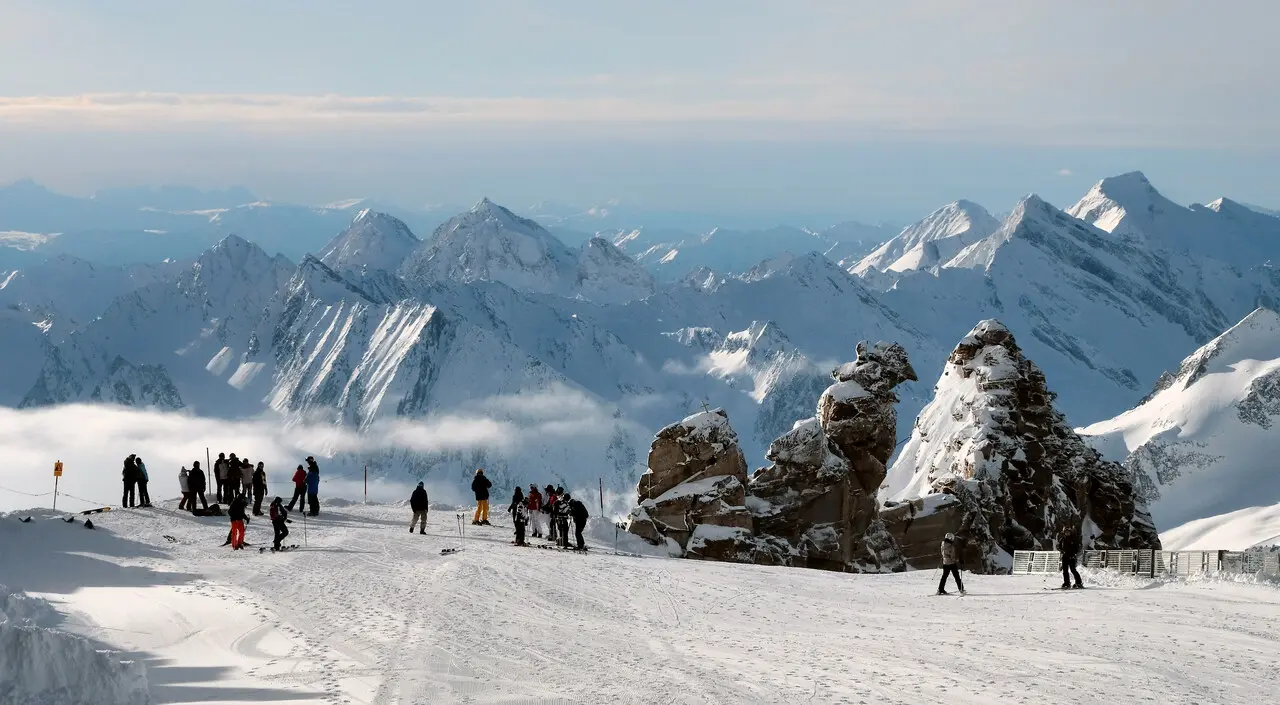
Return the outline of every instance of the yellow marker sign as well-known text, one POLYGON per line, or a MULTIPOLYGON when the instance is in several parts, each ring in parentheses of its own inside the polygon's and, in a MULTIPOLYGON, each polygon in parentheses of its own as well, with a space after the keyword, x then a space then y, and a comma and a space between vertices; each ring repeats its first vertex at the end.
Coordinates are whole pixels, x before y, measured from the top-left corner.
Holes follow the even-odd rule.
POLYGON ((61 477, 63 473, 63 463, 60 461, 56 461, 54 467, 54 477, 61 477))

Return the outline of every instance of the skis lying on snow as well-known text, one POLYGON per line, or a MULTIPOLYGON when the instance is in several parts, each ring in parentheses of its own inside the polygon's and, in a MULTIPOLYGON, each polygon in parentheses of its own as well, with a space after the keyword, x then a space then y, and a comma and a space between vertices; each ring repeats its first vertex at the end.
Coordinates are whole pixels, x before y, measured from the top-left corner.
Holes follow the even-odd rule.
POLYGON ((445 548, 441 550, 441 555, 448 555, 460 552, 464 549, 457 547, 452 548, 445 548))
POLYGON ((100 513, 110 511, 112 510, 112 507, 103 507, 99 508, 86 510, 81 511, 80 514, 85 515, 100 513))
POLYGON ((170 535, 162 535, 162 538, 171 543, 177 543, 178 541, 176 538, 170 535))
POLYGON ((1080 586, 1078 587, 1044 587, 1043 590, 1054 591, 1063 591, 1082 590, 1087 588, 1080 586))
POLYGON ((259 548, 259 552, 263 553, 269 550, 272 552, 281 552, 296 549, 300 546, 295 544, 292 545, 283 546, 279 549, 272 547, 268 547, 264 546, 259 548))
POLYGON ((556 545, 536 544, 526 544, 526 546, 549 550, 569 551, 577 553, 584 553, 588 552, 588 548, 564 547, 556 545))

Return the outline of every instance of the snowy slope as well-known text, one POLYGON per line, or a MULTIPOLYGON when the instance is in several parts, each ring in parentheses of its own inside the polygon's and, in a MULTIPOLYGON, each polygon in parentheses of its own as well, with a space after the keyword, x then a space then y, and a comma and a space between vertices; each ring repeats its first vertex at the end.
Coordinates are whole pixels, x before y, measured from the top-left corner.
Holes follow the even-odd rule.
MULTIPOLYGON (((439 549, 458 545, 455 513, 437 505, 429 515, 427 536, 407 534, 408 511, 400 506, 325 507, 306 525, 306 546, 293 553, 266 554, 217 548, 226 535, 226 518, 193 518, 161 509, 101 514, 94 532, 38 514, 31 525, 0 516, 0 565, 23 565, 9 587, 52 602, 64 620, 59 626, 144 663, 153 702, 412 704, 416 703, 903 703, 1069 702, 1090 705, 1141 702, 1157 687, 1165 704, 1268 702, 1275 689, 1272 636, 1280 627, 1280 595, 1272 587, 1221 582, 1151 583, 1085 574, 1099 589, 1067 594, 1043 591, 1047 578, 965 575, 966 598, 933 598, 936 581, 929 572, 867 575, 612 555, 613 526, 591 519, 587 556, 510 546, 510 529, 468 526, 465 551, 442 557, 439 549)), ((270 527, 254 519, 246 537, 255 548, 270 543, 270 527)), ((105 703, 99 690, 60 700, 61 705, 105 703)), ((289 540, 303 544, 303 522, 295 515, 289 540)))
POLYGON ((244 398, 223 382, 232 359, 253 354, 256 344, 250 336, 295 268, 286 259, 268 256, 261 248, 232 235, 202 255, 175 279, 153 283, 115 299, 101 316, 53 348, 23 405, 34 406, 85 400, 107 379, 117 356, 134 365, 154 365, 168 377, 186 404, 202 414, 246 413, 262 409, 260 399, 244 398))
POLYGON ((190 263, 172 262, 113 266, 96 264, 68 255, 60 255, 26 268, 0 273, 0 307, 21 309, 47 324, 46 331, 55 339, 60 339, 99 316, 115 298, 152 283, 173 277, 190 263))
POLYGON ((978 204, 962 200, 953 202, 935 211, 925 218, 910 226, 849 268, 851 272, 860 275, 872 270, 898 272, 926 269, 945 263, 962 249, 994 232, 1001 224, 978 204))
POLYGON ((619 303, 641 299, 653 294, 656 289, 654 277, 638 263, 607 239, 599 237, 593 237, 581 246, 579 253, 577 275, 574 287, 576 293, 586 299, 604 304, 619 303))
POLYGON ((1191 521, 1160 533, 1162 544, 1167 550, 1243 550, 1250 547, 1263 546, 1267 547, 1280 545, 1280 503, 1268 506, 1251 507, 1191 521))
POLYGON ((395 271, 421 242, 403 222, 389 215, 366 209, 359 212, 349 227, 332 240, 320 254, 319 259, 330 268, 340 272, 350 270, 360 272, 369 269, 395 271))
POLYGON ((1152 395, 1137 407, 1114 418, 1087 426, 1080 431, 1108 458, 1123 462, 1138 477, 1148 499, 1158 526, 1172 528, 1190 521, 1280 501, 1280 476, 1270 471, 1280 450, 1276 430, 1280 425, 1280 314, 1268 309, 1259 309, 1184 360, 1175 373, 1163 375, 1152 395))

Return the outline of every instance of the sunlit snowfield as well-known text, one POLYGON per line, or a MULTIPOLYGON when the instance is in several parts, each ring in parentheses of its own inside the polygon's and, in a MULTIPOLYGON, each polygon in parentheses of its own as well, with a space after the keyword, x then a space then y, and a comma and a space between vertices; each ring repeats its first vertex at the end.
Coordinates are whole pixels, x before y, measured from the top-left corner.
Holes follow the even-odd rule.
MULTIPOLYGON (((154 702, 477 703, 1235 703, 1268 701, 1274 694, 1280 591, 1273 586, 1222 582, 1158 583, 1092 574, 1092 590, 1066 593, 1046 590, 1056 578, 966 576, 967 597, 936 597, 935 574, 857 575, 612 555, 613 525, 595 526, 589 555, 511 546, 509 529, 469 527, 465 551, 441 556, 441 548, 459 545, 453 511, 432 511, 428 535, 409 534, 407 508, 386 505, 326 508, 306 525, 306 548, 285 555, 222 549, 228 520, 173 513, 171 502, 151 510, 116 511, 94 516, 96 532, 37 513, 31 524, 0 517, 0 583, 49 598, 66 617, 62 626, 144 660, 154 702)), ((270 544, 270 523, 254 518, 247 535, 254 548, 270 544)), ((302 517, 295 515, 290 540, 303 540, 302 517)))

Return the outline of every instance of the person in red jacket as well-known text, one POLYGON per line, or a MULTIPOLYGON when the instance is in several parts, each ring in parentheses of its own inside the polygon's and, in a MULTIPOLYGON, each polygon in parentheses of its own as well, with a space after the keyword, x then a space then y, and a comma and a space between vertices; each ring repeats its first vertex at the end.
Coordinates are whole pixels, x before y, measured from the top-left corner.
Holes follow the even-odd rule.
POLYGON ((536 485, 531 483, 526 498, 526 505, 528 512, 532 537, 541 538, 543 533, 542 504, 542 496, 536 485))
POLYGON ((292 479, 295 485, 295 491, 286 508, 292 512, 296 501, 300 506, 304 511, 306 507, 306 494, 307 488, 306 481, 307 473, 302 464, 298 465, 292 479))

